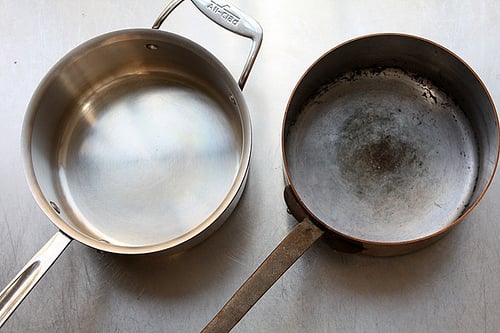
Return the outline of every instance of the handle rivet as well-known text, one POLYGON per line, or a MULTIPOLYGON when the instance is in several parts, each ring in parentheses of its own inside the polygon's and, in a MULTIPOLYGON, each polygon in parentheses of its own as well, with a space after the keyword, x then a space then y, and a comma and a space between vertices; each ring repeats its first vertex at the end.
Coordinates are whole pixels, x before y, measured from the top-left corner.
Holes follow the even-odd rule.
POLYGON ((232 95, 230 95, 229 98, 232 103, 236 106, 237 106, 237 103, 235 97, 232 95))
POLYGON ((60 208, 58 206, 55 202, 51 201, 49 202, 51 206, 57 214, 60 214, 61 212, 60 208))

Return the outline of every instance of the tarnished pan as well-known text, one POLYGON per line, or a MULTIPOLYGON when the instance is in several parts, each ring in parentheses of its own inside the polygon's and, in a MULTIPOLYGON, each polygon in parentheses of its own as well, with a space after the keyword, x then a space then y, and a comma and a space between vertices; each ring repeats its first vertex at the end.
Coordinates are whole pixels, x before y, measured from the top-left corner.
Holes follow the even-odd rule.
POLYGON ((22 136, 22 146, 28 183, 38 204, 60 230, 0 294, 0 327, 69 243, 72 238, 99 250, 124 254, 141 254, 161 251, 174 252, 195 244, 217 229, 232 211, 239 200, 245 186, 251 151, 251 124, 247 106, 241 92, 261 45, 262 31, 258 23, 237 9, 221 1, 192 0, 193 4, 216 23, 238 34, 253 39, 251 51, 238 83, 217 59, 202 47, 187 39, 158 29, 163 21, 183 0, 174 0, 167 7, 151 29, 133 29, 117 31, 94 38, 69 53, 54 66, 37 88, 26 113, 22 136))
POLYGON ((468 65, 451 52, 432 42, 417 37, 397 34, 381 34, 362 37, 345 43, 328 52, 309 68, 296 87, 290 99, 283 123, 282 142, 286 181, 285 199, 291 212, 301 223, 293 230, 228 302, 203 332, 228 332, 279 277, 318 239, 326 233, 339 251, 385 256, 403 254, 419 249, 437 240, 463 219, 478 203, 490 185, 497 166, 499 151, 499 127, 495 107, 484 85, 468 65))

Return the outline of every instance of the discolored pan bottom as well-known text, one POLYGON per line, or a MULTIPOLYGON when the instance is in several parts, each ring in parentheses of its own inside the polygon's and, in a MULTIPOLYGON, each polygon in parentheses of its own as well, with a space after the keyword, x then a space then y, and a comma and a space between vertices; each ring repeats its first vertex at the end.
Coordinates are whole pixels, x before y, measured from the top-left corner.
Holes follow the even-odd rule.
POLYGON ((95 238, 115 245, 132 246, 144 246, 161 243, 179 237, 195 228, 209 217, 228 195, 241 164, 242 135, 240 121, 227 96, 225 100, 210 89, 188 79, 160 73, 146 73, 120 78, 81 98, 71 111, 61 135, 56 161, 60 190, 59 205, 76 227, 95 238))
POLYGON ((376 69, 350 73, 330 84, 323 86, 317 94, 309 100, 290 127, 286 137, 285 150, 290 177, 301 199, 313 215, 335 231, 362 240, 380 242, 399 242, 421 238, 440 230, 460 216, 466 206, 473 191, 478 170, 478 156, 477 147, 471 126, 461 110, 451 99, 425 79, 396 69, 376 69))

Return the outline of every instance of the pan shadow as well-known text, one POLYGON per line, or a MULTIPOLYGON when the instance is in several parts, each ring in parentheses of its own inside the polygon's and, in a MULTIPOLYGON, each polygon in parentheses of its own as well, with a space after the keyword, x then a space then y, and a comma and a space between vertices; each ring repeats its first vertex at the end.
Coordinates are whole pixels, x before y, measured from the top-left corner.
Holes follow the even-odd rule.
MULTIPOLYGON (((405 255, 389 257, 375 257, 357 254, 342 253, 334 250, 330 238, 324 237, 314 244, 287 272, 270 292, 272 295, 257 305, 261 308, 254 312, 265 313, 274 309, 278 309, 274 315, 283 318, 300 318, 302 328, 330 329, 334 327, 340 331, 364 331, 360 326, 360 316, 364 318, 361 323, 379 324, 378 320, 402 320, 400 316, 410 316, 415 309, 423 307, 432 314, 431 308, 446 301, 437 299, 433 295, 433 290, 447 288, 445 292, 440 291, 439 295, 454 292, 448 282, 451 272, 459 271, 464 254, 461 244, 468 243, 465 239, 469 236, 462 222, 442 239, 424 249, 405 255)), ((267 330, 283 332, 284 321, 274 323, 268 322, 268 318, 261 319, 267 330)), ((298 224, 291 215, 287 221, 292 225, 298 224)), ((255 319, 251 311, 249 321, 255 319)))
MULTIPOLYGON (((327 232, 299 259, 295 265, 304 266, 300 268, 306 274, 305 279, 312 278, 320 270, 324 273, 328 271, 331 277, 336 279, 343 287, 358 291, 368 288, 370 295, 379 293, 384 294, 395 292, 399 293, 406 288, 414 289, 426 284, 441 272, 445 271, 459 259, 459 252, 457 248, 464 241, 467 231, 461 230, 468 221, 464 221, 453 228, 447 235, 424 248, 404 255, 388 256, 383 257, 358 254, 339 251, 339 245, 327 232)), ((299 222, 290 214, 287 219, 288 224, 293 228, 299 222)))
POLYGON ((425 248, 409 254, 387 257, 376 257, 332 251, 329 238, 324 238, 312 252, 323 252, 324 259, 331 262, 327 269, 331 271, 331 276, 336 282, 337 286, 353 291, 360 296, 367 295, 371 297, 378 295, 390 296, 391 294, 400 295, 406 291, 416 291, 424 287, 444 270, 445 272, 452 261, 454 254, 453 247, 447 245, 455 235, 453 230, 449 235, 425 248))
POLYGON ((176 254, 158 253, 143 255, 121 255, 109 253, 100 253, 99 259, 94 263, 99 266, 94 269, 103 275, 98 278, 102 281, 112 281, 113 287, 119 289, 135 298, 171 299, 184 298, 191 296, 198 298, 213 287, 231 276, 233 264, 225 258, 225 254, 237 244, 244 247, 244 237, 238 237, 241 224, 248 223, 245 219, 247 206, 244 199, 245 191, 238 205, 223 225, 205 240, 193 247, 176 254))

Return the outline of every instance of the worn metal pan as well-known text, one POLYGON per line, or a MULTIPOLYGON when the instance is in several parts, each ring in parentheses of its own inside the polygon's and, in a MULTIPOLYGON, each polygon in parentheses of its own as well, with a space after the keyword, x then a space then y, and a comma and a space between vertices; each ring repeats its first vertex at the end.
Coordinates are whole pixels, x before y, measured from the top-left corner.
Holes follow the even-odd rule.
POLYGON ((59 230, 0 294, 0 327, 66 247, 72 239, 102 251, 124 254, 142 254, 160 251, 174 252, 196 244, 219 227, 235 207, 245 187, 251 152, 251 126, 249 113, 242 91, 261 44, 263 30, 253 19, 223 1, 191 0, 197 8, 216 23, 233 32, 253 40, 251 51, 238 83, 218 59, 196 43, 174 34, 158 30, 163 21, 183 0, 174 0, 169 4, 151 29, 132 29, 113 32, 95 38, 74 49, 57 63, 40 83, 28 107, 22 133, 22 150, 28 184, 38 204, 59 230))
POLYGON ((329 51, 307 70, 296 87, 289 101, 282 128, 282 143, 286 183, 285 200, 292 213, 300 222, 205 328, 204 332, 228 332, 268 289, 317 239, 327 234, 337 250, 379 256, 404 254, 424 247, 439 239, 462 220, 474 209, 489 187, 497 166, 499 153, 499 126, 494 104, 483 83, 468 65, 447 49, 432 42, 418 37, 396 34, 377 34, 351 40, 329 51))

